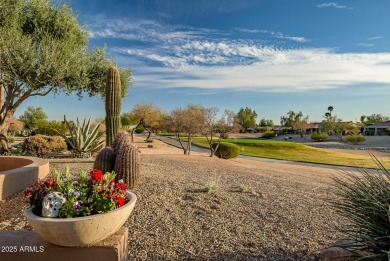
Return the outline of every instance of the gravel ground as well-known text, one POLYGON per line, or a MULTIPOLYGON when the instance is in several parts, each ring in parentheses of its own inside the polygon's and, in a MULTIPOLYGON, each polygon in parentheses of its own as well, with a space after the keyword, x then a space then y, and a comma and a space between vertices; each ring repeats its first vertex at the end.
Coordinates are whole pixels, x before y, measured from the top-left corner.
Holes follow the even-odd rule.
MULTIPOLYGON (((341 174, 336 169, 269 162, 257 162, 245 159, 223 160, 209 157, 205 154, 197 154, 189 156, 180 155, 182 151, 175 149, 177 155, 157 153, 153 151, 164 147, 158 143, 154 143, 154 148, 149 150, 144 149, 142 157, 142 185, 134 190, 138 198, 135 209, 126 224, 129 228, 129 252, 130 260, 317 260, 319 251, 327 247, 342 236, 336 233, 333 228, 339 223, 339 219, 331 209, 326 205, 325 200, 331 193, 331 176, 341 174), (216 182, 217 188, 215 193, 206 193, 204 188, 216 182)), ((23 216, 22 211, 25 205, 21 192, 0 203, 0 229, 9 230, 31 229, 23 216)), ((59 160, 51 159, 51 169, 62 169, 65 164, 69 165, 72 171, 92 168, 92 160, 59 160)))

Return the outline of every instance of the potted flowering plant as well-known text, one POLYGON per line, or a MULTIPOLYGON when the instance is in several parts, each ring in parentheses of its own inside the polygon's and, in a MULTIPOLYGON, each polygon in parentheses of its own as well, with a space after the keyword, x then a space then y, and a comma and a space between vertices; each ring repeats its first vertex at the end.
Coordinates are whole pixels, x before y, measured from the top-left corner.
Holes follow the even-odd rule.
POLYGON ((85 171, 80 171, 77 177, 71 178, 70 169, 66 166, 64 176, 60 171, 55 171, 52 177, 42 181, 38 181, 34 182, 25 189, 24 194, 30 206, 25 212, 25 216, 35 231, 48 241, 55 244, 65 246, 79 246, 95 243, 109 236, 117 231, 126 221, 135 205, 136 195, 126 190, 126 185, 121 181, 115 183, 115 173, 107 173, 103 174, 100 170, 91 170, 89 174, 85 171))
POLYGON ((121 180, 115 184, 115 173, 108 173, 104 174, 99 170, 91 170, 88 176, 86 171, 80 171, 77 178, 72 179, 70 173, 70 169, 66 167, 64 176, 58 171, 53 172, 53 177, 39 182, 35 181, 26 188, 24 192, 25 198, 32 208, 32 212, 38 216, 68 218, 78 217, 104 213, 115 209, 122 206, 129 201, 126 194, 126 186, 121 180), (54 193, 62 200, 62 206, 57 206, 57 211, 50 211, 50 204, 45 207, 45 201, 54 193))

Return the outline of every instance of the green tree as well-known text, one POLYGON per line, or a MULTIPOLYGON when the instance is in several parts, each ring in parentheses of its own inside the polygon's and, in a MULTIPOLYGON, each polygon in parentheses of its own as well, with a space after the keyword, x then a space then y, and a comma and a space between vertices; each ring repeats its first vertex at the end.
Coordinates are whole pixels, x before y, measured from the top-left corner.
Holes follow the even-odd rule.
POLYGON ((32 106, 28 106, 27 110, 25 111, 23 115, 19 117, 19 121, 20 120, 24 122, 26 127, 32 131, 32 130, 37 129, 39 125, 42 125, 47 124, 47 120, 48 118, 46 114, 40 106, 36 108, 32 106))
POLYGON ((262 118, 260 121, 259 126, 262 127, 267 127, 272 128, 274 127, 274 123, 273 120, 269 119, 262 118))
POLYGON ((240 109, 237 115, 238 115, 239 122, 242 128, 245 130, 249 128, 254 128, 257 126, 256 121, 257 116, 258 116, 255 110, 253 110, 250 108, 246 107, 245 109, 243 108, 240 109))
POLYGON ((137 124, 138 123, 134 121, 133 116, 133 115, 128 112, 127 113, 123 113, 121 116, 121 125, 125 127, 126 126, 137 124))
POLYGON ((260 130, 263 131, 269 130, 273 128, 274 128, 274 124, 273 120, 269 119, 262 118, 259 123, 259 125, 258 125, 260 130))
POLYGON ((362 124, 367 125, 371 125, 379 123, 390 120, 390 118, 388 116, 384 116, 380 114, 372 114, 368 116, 364 115, 363 114, 360 118, 362 124))
MULTIPOLYGON (((52 92, 57 93, 61 92, 68 93, 76 92, 81 98, 84 91, 91 95, 103 95, 106 76, 109 66, 114 65, 114 62, 106 58, 104 48, 88 48, 88 31, 78 23, 77 18, 67 4, 56 4, 50 0, 0 0, 0 87, 5 95, 0 95, 0 133, 6 134, 11 119, 18 107, 27 99, 34 96, 44 96, 52 92)), ((122 95, 126 95, 128 89, 131 84, 131 69, 120 69, 122 84, 122 95)))
POLYGON ((299 128, 300 126, 300 122, 304 120, 308 121, 308 117, 303 117, 303 115, 301 111, 299 113, 289 110, 289 113, 288 111, 287 116, 281 116, 280 123, 281 121, 281 125, 287 128, 292 128, 290 129, 294 132, 298 126, 299 128))
POLYGON ((359 133, 359 128, 356 126, 351 122, 344 122, 339 118, 335 115, 332 115, 333 107, 329 106, 327 111, 324 116, 325 119, 323 120, 321 125, 321 129, 329 134, 332 134, 339 138, 342 142, 344 140, 342 136, 349 134, 355 134, 359 133))
POLYGON ((57 136, 59 132, 61 135, 65 135, 68 129, 65 123, 61 121, 49 121, 45 120, 43 121, 39 121, 36 127, 38 129, 34 130, 36 134, 39 134, 53 136, 57 136))

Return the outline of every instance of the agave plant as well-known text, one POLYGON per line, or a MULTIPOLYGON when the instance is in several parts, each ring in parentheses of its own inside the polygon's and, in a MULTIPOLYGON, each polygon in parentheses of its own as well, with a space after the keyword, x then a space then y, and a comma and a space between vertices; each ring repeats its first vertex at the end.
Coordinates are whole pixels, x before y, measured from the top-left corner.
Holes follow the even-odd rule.
POLYGON ((101 133, 98 132, 100 124, 101 123, 97 124, 90 132, 91 122, 91 118, 87 121, 84 119, 82 126, 77 118, 76 124, 71 124, 65 119, 64 119, 69 131, 70 135, 69 137, 58 132, 57 133, 62 136, 71 147, 75 157, 81 158, 86 157, 92 157, 92 152, 102 146, 105 140, 99 140, 105 132, 101 133))
POLYGON ((335 178, 336 193, 337 197, 331 200, 332 205, 338 214, 345 220, 339 228, 339 231, 348 236, 350 240, 342 245, 338 245, 352 252, 357 260, 390 260, 390 176, 389 166, 383 162, 372 156, 379 169, 358 169, 358 173, 348 173, 342 178, 335 178))

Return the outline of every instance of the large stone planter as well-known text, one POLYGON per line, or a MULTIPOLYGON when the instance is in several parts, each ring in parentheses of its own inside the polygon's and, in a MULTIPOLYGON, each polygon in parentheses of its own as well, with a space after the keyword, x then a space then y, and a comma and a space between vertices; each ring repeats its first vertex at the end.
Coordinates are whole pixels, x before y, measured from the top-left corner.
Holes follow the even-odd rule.
POLYGON ((3 200, 9 196, 19 192, 26 188, 26 186, 36 180, 45 178, 49 172, 49 162, 45 159, 38 158, 34 157, 8 156, 0 156, 0 201, 3 200))
POLYGON ((122 227, 129 217, 133 209, 137 199, 136 195, 134 193, 127 191, 127 194, 130 201, 123 206, 107 213, 75 218, 46 218, 38 216, 32 213, 31 209, 26 209, 24 213, 31 227, 43 238, 49 242, 58 245, 71 247, 88 245, 96 243, 108 237, 113 234, 122 227))

